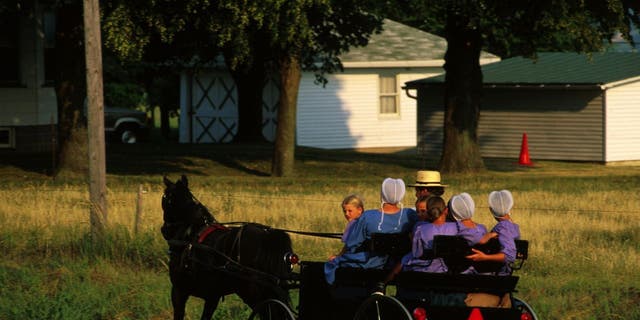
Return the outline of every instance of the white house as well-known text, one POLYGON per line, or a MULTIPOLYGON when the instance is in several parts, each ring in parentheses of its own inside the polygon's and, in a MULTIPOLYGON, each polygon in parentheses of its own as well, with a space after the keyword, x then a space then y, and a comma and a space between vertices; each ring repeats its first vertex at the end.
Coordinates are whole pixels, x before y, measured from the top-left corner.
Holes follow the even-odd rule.
POLYGON ((0 154, 45 152, 51 150, 54 144, 53 137, 58 122, 57 115, 57 104, 53 81, 52 66, 44 64, 53 52, 54 40, 55 16, 51 10, 36 0, 30 0, 27 5, 33 9, 27 13, 11 15, 5 15, 0 21, 0 154))
MULTIPOLYGON (((341 57, 345 72, 327 76, 328 82, 325 88, 314 83, 315 78, 312 73, 303 73, 299 90, 297 116, 297 145, 329 149, 387 147, 416 147, 416 101, 403 94, 402 87, 405 82, 443 73, 444 56, 447 44, 445 39, 387 19, 380 34, 373 35, 366 47, 355 48, 341 57)), ((195 143, 230 142, 237 131, 237 95, 233 81, 220 62, 217 67, 195 74, 185 71, 181 78, 181 116, 180 141, 195 143)), ((271 142, 275 135, 278 95, 278 84, 272 79, 265 84, 263 111, 263 134, 271 142)), ((495 56, 483 53, 482 64, 500 60, 495 56)))
MULTIPOLYGON (((640 57, 640 52, 612 52, 594 53, 589 56, 575 53, 539 53, 537 61, 518 57, 482 66, 484 80, 478 132, 480 150, 483 157, 518 158, 522 141, 523 133, 527 134, 530 159, 593 161, 608 164, 640 160, 640 57)), ((443 76, 438 76, 407 82, 406 87, 417 90, 419 123, 418 134, 418 153, 425 158, 439 158, 442 150, 444 108, 443 103, 443 76)))

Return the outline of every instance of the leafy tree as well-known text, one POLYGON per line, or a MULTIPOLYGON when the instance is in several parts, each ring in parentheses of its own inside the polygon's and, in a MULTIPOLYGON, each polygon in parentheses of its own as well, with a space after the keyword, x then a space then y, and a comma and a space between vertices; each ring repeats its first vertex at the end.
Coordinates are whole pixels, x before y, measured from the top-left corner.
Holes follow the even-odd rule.
POLYGON ((237 83, 240 97, 240 128, 248 128, 241 122, 253 115, 250 125, 254 132, 241 129, 240 138, 251 138, 261 134, 261 104, 263 83, 266 72, 275 71, 280 75, 281 86, 277 130, 272 171, 274 176, 284 176, 292 173, 295 155, 295 114, 301 70, 305 68, 317 72, 319 81, 323 80, 322 74, 338 70, 341 66, 337 56, 352 46, 365 45, 371 33, 380 29, 382 19, 366 11, 369 5, 366 1, 356 0, 245 1, 226 0, 213 2, 201 0, 178 1, 166 0, 143 0, 129 1, 120 0, 110 2, 105 12, 105 29, 107 45, 124 57, 148 60, 173 59, 198 64, 203 64, 214 59, 222 53, 237 83))
POLYGON ((516 1, 484 0, 454 0, 440 1, 418 0, 400 0, 390 13, 401 19, 407 13, 407 18, 401 20, 428 31, 445 36, 448 44, 445 60, 445 114, 443 152, 440 162, 440 170, 444 172, 472 172, 485 169, 480 153, 477 134, 482 90, 482 75, 479 63, 480 50, 485 49, 504 58, 519 55, 535 58, 536 51, 564 51, 591 52, 601 50, 606 42, 618 31, 631 42, 629 32, 631 23, 639 24, 640 3, 633 0, 605 0, 583 1, 561 0, 557 1, 537 0, 516 1))

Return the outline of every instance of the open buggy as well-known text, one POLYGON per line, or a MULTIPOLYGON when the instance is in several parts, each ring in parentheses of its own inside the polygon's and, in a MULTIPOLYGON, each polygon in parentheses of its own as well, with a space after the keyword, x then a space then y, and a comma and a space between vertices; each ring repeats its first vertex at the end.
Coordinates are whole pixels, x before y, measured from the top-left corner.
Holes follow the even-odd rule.
MULTIPOLYGON (((448 266, 449 273, 430 273, 411 271, 400 272, 387 285, 395 287, 395 295, 386 295, 379 285, 388 279, 390 270, 353 268, 339 268, 336 273, 336 282, 332 285, 327 285, 324 274, 324 262, 301 262, 301 271, 293 287, 299 287, 299 304, 295 313, 288 305, 279 301, 264 301, 254 312, 251 318, 272 319, 351 319, 436 320, 441 319, 454 320, 458 319, 485 320, 497 319, 506 320, 537 320, 534 310, 525 302, 514 296, 519 277, 512 275, 495 275, 502 265, 494 263, 472 263, 464 257, 471 253, 471 249, 463 238, 456 236, 435 236, 433 251, 428 253, 428 258, 442 258, 448 266), (480 274, 462 274, 469 266, 473 266, 480 274)), ((376 234, 370 243, 370 250, 398 256, 409 251, 410 245, 404 235, 388 234, 376 234)), ((517 240, 517 262, 511 266, 513 271, 520 269, 528 256, 528 242, 524 240, 517 240)), ((497 243, 490 243, 479 248, 488 253, 499 249, 497 243)))
MULTIPOLYGON (((299 274, 294 272, 292 266, 298 262, 298 257, 293 253, 289 232, 314 236, 329 236, 325 234, 277 229, 254 223, 220 223, 190 192, 186 175, 174 183, 164 178, 166 187, 162 198, 163 218, 162 234, 169 247, 169 273, 172 285, 171 298, 174 310, 174 319, 185 319, 185 303, 190 296, 197 296, 205 300, 201 319, 210 319, 223 296, 235 293, 253 309, 250 319, 293 319, 308 320, 319 319, 458 320, 537 320, 536 314, 528 304, 514 296, 519 278, 513 275, 494 275, 501 265, 486 263, 472 263, 464 257, 472 252, 465 240, 456 236, 435 236, 432 250, 424 254, 423 259, 441 258, 448 268, 448 273, 402 272, 391 278, 389 269, 337 268, 335 284, 329 285, 325 280, 324 261, 302 261, 299 274), (299 290, 298 306, 291 307, 289 292, 292 288, 299 290), (395 287, 395 295, 386 295, 380 283, 395 287), (463 274, 471 265, 481 274, 463 274)), ((365 249, 373 254, 388 255, 397 260, 412 249, 408 234, 373 234, 365 249)), ((528 254, 528 242, 516 241, 517 258, 511 270, 520 269, 528 254)), ((490 242, 486 246, 478 249, 490 253, 500 249, 490 242)))

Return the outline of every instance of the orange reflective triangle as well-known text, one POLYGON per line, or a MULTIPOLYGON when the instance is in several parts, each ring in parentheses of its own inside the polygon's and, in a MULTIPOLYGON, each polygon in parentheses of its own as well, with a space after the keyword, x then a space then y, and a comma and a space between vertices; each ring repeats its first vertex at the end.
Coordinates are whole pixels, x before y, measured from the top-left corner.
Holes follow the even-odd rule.
POLYGON ((473 308, 468 319, 469 320, 483 320, 483 317, 480 311, 481 310, 477 308, 473 308))

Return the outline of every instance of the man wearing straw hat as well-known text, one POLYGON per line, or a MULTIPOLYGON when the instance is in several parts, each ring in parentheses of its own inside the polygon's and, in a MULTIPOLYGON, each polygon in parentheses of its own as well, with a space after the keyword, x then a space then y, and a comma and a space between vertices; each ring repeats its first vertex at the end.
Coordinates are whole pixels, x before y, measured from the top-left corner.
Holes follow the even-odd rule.
POLYGON ((444 193, 444 188, 448 186, 441 183, 441 177, 439 171, 434 171, 423 170, 417 171, 416 178, 416 183, 407 185, 410 187, 414 187, 416 199, 424 196, 425 197, 432 195, 437 196, 442 196, 444 193))

